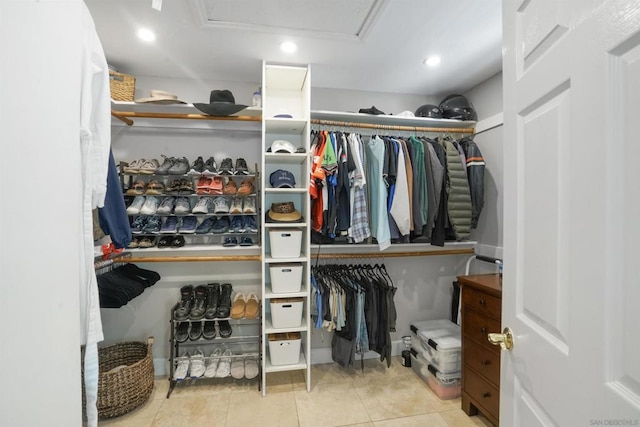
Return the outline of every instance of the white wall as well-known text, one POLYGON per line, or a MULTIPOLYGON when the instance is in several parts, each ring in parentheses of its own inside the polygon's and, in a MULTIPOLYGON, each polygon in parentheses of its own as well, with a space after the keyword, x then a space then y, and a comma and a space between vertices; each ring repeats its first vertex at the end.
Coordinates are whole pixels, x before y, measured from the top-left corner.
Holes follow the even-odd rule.
POLYGON ((0 343, 1 388, 0 403, 1 424, 7 426, 78 426, 82 424, 81 415, 79 316, 79 271, 81 192, 79 140, 80 0, 50 2, 22 1, 0 3, 0 179, 0 343))

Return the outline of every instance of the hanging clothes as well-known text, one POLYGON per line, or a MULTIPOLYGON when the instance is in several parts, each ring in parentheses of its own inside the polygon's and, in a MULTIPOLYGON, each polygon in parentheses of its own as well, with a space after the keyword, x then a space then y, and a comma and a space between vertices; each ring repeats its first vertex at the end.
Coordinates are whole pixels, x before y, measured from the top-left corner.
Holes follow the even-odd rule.
POLYGON ((472 207, 471 228, 474 229, 477 227, 478 221, 484 205, 484 184, 485 162, 480 150, 476 143, 470 137, 466 137, 458 141, 466 156, 466 166, 471 198, 472 207))
POLYGON ((370 216, 369 214, 372 235, 377 239, 380 251, 388 248, 391 244, 391 237, 388 220, 387 209, 387 193, 383 173, 385 157, 385 144, 383 140, 377 136, 372 136, 366 145, 367 173, 367 181, 369 184, 370 216))
POLYGON ((364 169, 364 148, 359 135, 351 134, 349 137, 349 152, 353 160, 354 168, 349 175, 351 187, 350 196, 350 210, 351 226, 348 233, 349 237, 356 243, 360 243, 371 236, 371 232, 369 226, 369 216, 366 197, 367 191, 367 182, 364 169))
POLYGON ((113 155, 110 149, 109 154, 109 163, 107 181, 107 186, 104 207, 98 209, 100 227, 105 233, 109 235, 115 247, 119 249, 128 247, 132 238, 131 230, 124 200, 113 155))
POLYGON ((463 165, 459 154, 452 141, 445 139, 444 144, 447 160, 447 189, 448 195, 447 204, 448 214, 457 240, 466 240, 469 236, 471 225, 471 200, 466 172, 466 165, 463 165))

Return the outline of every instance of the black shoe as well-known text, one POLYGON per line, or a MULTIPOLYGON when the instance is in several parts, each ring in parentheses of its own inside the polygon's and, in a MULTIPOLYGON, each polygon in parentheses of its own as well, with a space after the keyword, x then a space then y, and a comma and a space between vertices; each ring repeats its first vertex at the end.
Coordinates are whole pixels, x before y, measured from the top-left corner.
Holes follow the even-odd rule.
POLYGON ((161 237, 158 241, 157 247, 160 248, 164 248, 169 247, 172 241, 172 237, 168 236, 163 236, 165 237, 161 237))
POLYGON ((191 322, 191 327, 189 331, 189 339, 194 341, 199 339, 202 335, 202 323, 200 322, 191 322))
POLYGON ((207 300, 207 306, 205 316, 208 319, 214 319, 217 315, 217 311, 219 306, 220 296, 220 283, 212 283, 207 285, 207 293, 208 291, 207 300))
POLYGON ((238 175, 249 175, 250 173, 246 162, 244 158, 238 158, 237 160, 236 158, 235 170, 235 174, 238 175))
POLYGON ((220 299, 218 308, 217 313, 217 318, 228 318, 230 314, 231 304, 231 300, 232 286, 229 282, 221 285, 220 290, 220 299))
POLYGON ((204 161, 202 157, 198 157, 193 163, 190 168, 191 169, 187 172, 187 176, 188 175, 198 176, 202 174, 204 167, 204 161))
POLYGON ((234 173, 233 166, 233 162, 231 158, 224 158, 220 166, 219 171, 220 175, 233 175, 234 173))
POLYGON ((203 175, 210 176, 216 175, 218 172, 217 168, 217 164, 214 158, 215 157, 209 157, 209 158, 205 163, 203 169, 203 175))
POLYGON ((185 240, 183 236, 174 236, 170 244, 171 247, 176 248, 183 247, 185 244, 185 240))
POLYGON ((210 340, 215 338, 216 337, 216 333, 215 322, 213 321, 205 321, 204 324, 202 335, 205 339, 210 340))
POLYGON ((189 322, 181 322, 176 326, 175 338, 178 343, 182 343, 186 342, 189 336, 189 322))
POLYGON ((201 320, 204 316, 207 304, 207 287, 203 285, 199 285, 194 290, 194 302, 190 311, 189 318, 193 320, 201 320))
POLYGON ((360 108, 359 113, 361 113, 376 115, 384 115, 385 113, 374 106, 370 107, 372 108, 366 109, 361 109, 360 108))
POLYGON ((220 335, 222 338, 226 338, 231 336, 232 334, 232 329, 230 324, 228 320, 220 320, 219 322, 218 320, 218 324, 220 335))
POLYGON ((194 294, 193 285, 187 285, 182 287, 180 291, 181 295, 181 299, 178 307, 175 311, 175 320, 186 320, 189 316, 193 303, 194 294))

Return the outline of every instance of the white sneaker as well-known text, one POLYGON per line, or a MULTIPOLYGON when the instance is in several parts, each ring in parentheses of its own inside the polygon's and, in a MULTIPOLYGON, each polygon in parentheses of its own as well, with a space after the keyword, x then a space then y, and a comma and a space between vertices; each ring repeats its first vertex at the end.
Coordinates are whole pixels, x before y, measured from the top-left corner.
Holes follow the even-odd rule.
POLYGON ((140 210, 143 206, 145 202, 145 196, 136 196, 131 204, 126 210, 127 214, 132 215, 136 215, 140 213, 140 210))
POLYGON ((229 213, 229 203, 226 197, 216 197, 213 202, 214 206, 214 213, 216 214, 229 213))
POLYGON ((189 200, 187 197, 181 196, 183 197, 177 197, 175 201, 175 205, 174 212, 179 215, 182 214, 190 213, 191 209, 190 205, 189 200))
POLYGON ((229 376, 231 372, 231 357, 232 353, 230 349, 226 349, 223 354, 223 356, 220 360, 218 367, 216 371, 216 378, 224 378, 229 376))
POLYGON ((208 378, 212 378, 216 376, 216 371, 218 367, 220 358, 223 353, 221 348, 217 346, 210 355, 206 369, 204 373, 204 377, 208 378))
POLYGON ((211 208, 212 203, 212 199, 209 197, 201 197, 198 201, 196 205, 192 210, 192 213, 196 214, 197 213, 205 214, 209 213, 209 209, 211 208))
POLYGON ((229 213, 234 214, 241 214, 242 212, 242 199, 238 197, 233 198, 233 199, 229 213))
POLYGON ((178 362, 174 374, 174 380, 178 381, 183 380, 187 377, 189 369, 190 362, 190 358, 188 353, 183 356, 178 358, 178 362))
POLYGON ((151 215, 155 214, 158 208, 160 201, 158 197, 154 196, 150 196, 148 197, 147 197, 143 205, 140 210, 140 214, 151 215))
POLYGON ((190 358, 190 378, 198 378, 202 376, 205 372, 205 365, 204 354, 201 349, 197 349, 194 354, 190 358))
POLYGON ((246 198, 244 199, 244 203, 243 212, 246 213, 256 213, 255 198, 251 197, 250 198, 246 198))
POLYGON ((246 360, 245 358, 244 370, 245 378, 249 379, 253 379, 254 378, 258 375, 259 371, 258 364, 257 360, 254 358, 247 358, 246 360))
POLYGON ((231 375, 234 379, 242 379, 245 375, 245 363, 244 359, 240 358, 235 358, 231 363, 230 371, 231 375))

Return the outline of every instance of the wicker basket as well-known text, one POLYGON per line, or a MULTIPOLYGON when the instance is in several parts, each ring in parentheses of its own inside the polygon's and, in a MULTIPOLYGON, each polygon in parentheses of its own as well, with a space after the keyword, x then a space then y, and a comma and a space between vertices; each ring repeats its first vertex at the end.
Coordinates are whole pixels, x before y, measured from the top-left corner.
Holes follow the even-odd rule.
POLYGON ((116 101, 126 101, 133 102, 135 95, 135 77, 133 76, 121 73, 109 69, 110 88, 111 98, 116 101))
MULTIPOLYGON (((154 368, 152 354, 153 337, 149 337, 147 343, 139 342, 124 342, 103 348, 98 350, 99 364, 99 373, 97 402, 98 418, 103 419, 112 418, 126 414, 147 401, 153 389, 154 383, 154 368)), ((82 383, 83 413, 85 417, 86 399, 84 387, 84 370, 83 368, 82 383)))

